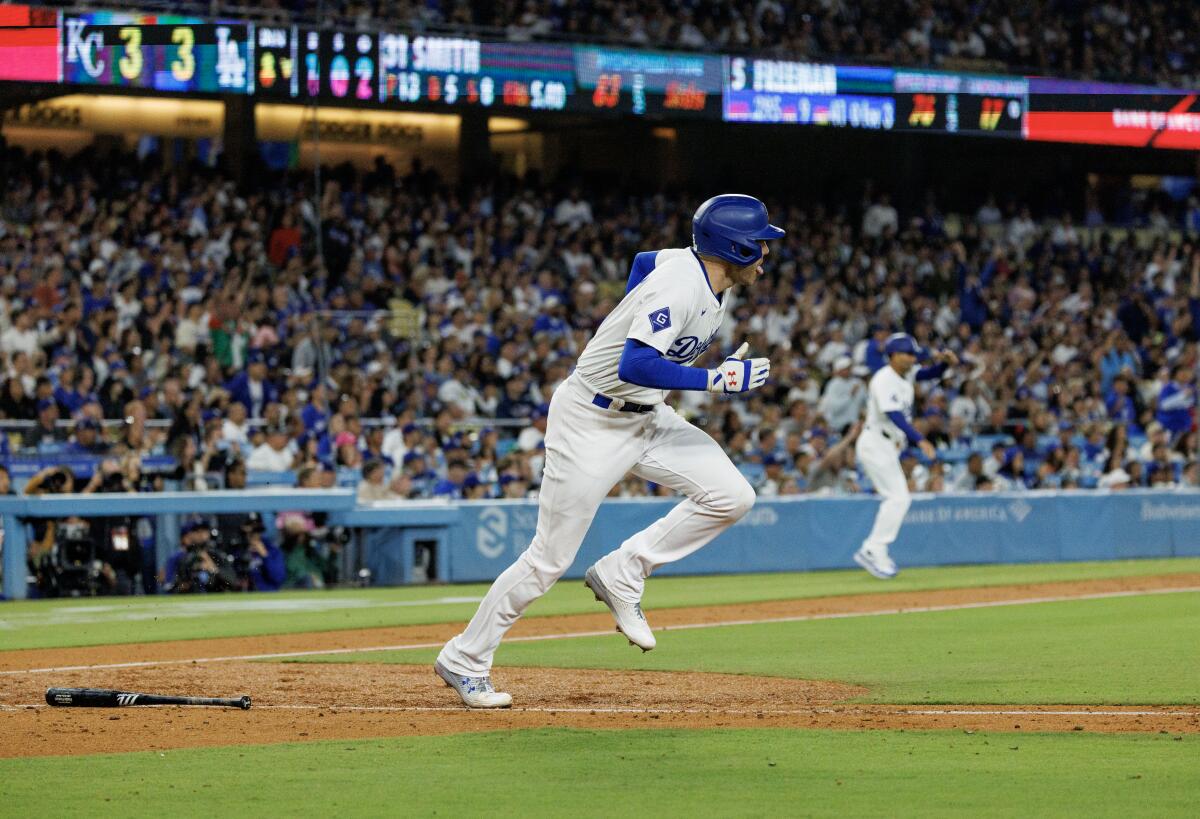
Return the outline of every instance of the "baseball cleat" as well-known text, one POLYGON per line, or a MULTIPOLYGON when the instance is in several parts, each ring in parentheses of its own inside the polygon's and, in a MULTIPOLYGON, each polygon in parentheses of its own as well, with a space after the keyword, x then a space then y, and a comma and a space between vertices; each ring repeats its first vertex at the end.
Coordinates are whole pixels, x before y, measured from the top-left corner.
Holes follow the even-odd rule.
POLYGON ((893 560, 888 555, 877 555, 861 548, 853 554, 854 561, 873 576, 879 579, 892 579, 898 574, 898 570, 893 560))
POLYGON ((604 603, 610 610, 616 622, 616 630, 626 636, 630 643, 640 648, 645 652, 652 650, 656 644, 656 640, 640 607, 640 602, 629 602, 621 600, 611 593, 599 577, 593 565, 585 572, 585 584, 593 593, 597 601, 604 603))
POLYGON ((489 676, 472 677, 455 674, 443 666, 439 661, 434 664, 434 670, 447 686, 457 691, 465 705, 472 708, 486 709, 491 708, 507 708, 512 706, 511 694, 495 691, 489 676))

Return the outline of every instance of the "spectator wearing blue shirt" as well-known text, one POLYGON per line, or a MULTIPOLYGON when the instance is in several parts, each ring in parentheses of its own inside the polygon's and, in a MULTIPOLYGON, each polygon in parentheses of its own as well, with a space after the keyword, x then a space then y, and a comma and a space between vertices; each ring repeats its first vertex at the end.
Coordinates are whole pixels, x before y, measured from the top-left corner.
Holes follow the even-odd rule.
POLYGON ((463 489, 469 473, 466 461, 455 459, 448 463, 446 477, 438 481, 433 488, 433 496, 438 497, 445 497, 460 500, 463 496, 463 489))
POLYGON ((262 351, 251 351, 248 368, 233 378, 226 386, 232 398, 246 406, 252 419, 264 417, 266 405, 279 401, 278 389, 267 379, 268 369, 266 358, 262 351))
POLYGON ((83 417, 76 422, 74 439, 69 442, 67 452, 91 455, 102 455, 107 454, 109 447, 100 434, 100 424, 92 417, 83 417))
POLYGON ((536 409, 535 403, 529 399, 528 392, 529 383, 526 374, 515 371, 505 384, 504 395, 501 399, 497 408, 497 417, 507 419, 526 419, 531 418, 536 409))
POLYGON ((245 570, 241 581, 254 591, 277 591, 282 588, 286 580, 286 559, 281 549, 268 538, 264 536, 265 528, 258 514, 252 513, 242 527, 246 541, 246 547, 240 558, 245 570))
POLYGON ((1195 376, 1190 367, 1183 365, 1175 367, 1173 379, 1162 387, 1157 404, 1156 418, 1171 435, 1174 439, 1187 432, 1192 428, 1197 399, 1194 382, 1195 376))
POLYGON ((33 429, 23 433, 21 442, 23 447, 35 447, 45 443, 52 443, 60 440, 56 427, 56 423, 59 416, 57 403, 51 399, 42 399, 36 403, 37 417, 37 422, 33 429))
POLYGON ((1122 374, 1116 376, 1112 381, 1111 388, 1105 393, 1105 406, 1109 419, 1130 426, 1132 431, 1137 430, 1138 411, 1134 395, 1132 394, 1129 378, 1122 374))
POLYGON ((544 300, 542 306, 542 312, 534 321, 533 330, 535 334, 544 332, 552 336, 561 336, 570 334, 571 328, 565 318, 566 309, 558 295, 551 295, 544 300))
POLYGON ((872 375, 886 364, 887 360, 884 349, 890 330, 889 326, 874 325, 869 336, 863 343, 862 356, 858 363, 864 364, 872 375))
POLYGON ((309 402, 301 409, 301 416, 306 430, 320 435, 325 432, 332 414, 332 410, 328 397, 328 389, 323 379, 318 379, 310 384, 309 402))
POLYGON ((403 456, 402 463, 403 474, 410 479, 413 490, 416 495, 421 496, 430 494, 438 480, 436 474, 428 469, 425 455, 417 451, 410 451, 403 456))

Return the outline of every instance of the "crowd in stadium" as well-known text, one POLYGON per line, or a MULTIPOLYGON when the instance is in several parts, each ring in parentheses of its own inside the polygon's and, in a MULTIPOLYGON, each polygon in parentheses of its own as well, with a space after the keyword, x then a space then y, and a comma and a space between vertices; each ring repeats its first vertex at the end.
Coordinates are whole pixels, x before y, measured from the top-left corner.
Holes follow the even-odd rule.
MULTIPOLYGON (((518 40, 545 38, 597 40, 672 49, 748 52, 763 56, 807 60, 830 59, 925 67, 948 65, 1122 81, 1141 81, 1186 88, 1200 79, 1197 45, 1191 33, 1200 28, 1200 7, 1186 0, 1082 2, 1075 0, 1037 0, 1016 4, 987 0, 915 0, 867 5, 830 0, 740 0, 673 0, 664 3, 641 0, 504 0, 500 3, 471 0, 331 0, 319 5, 308 0, 265 0, 254 11, 286 22, 296 18, 340 22, 363 30, 396 29, 420 30, 475 27, 518 40)), ((246 4, 238 2, 203 3, 205 10, 236 17, 246 4)))
MULTIPOLYGON (((112 456, 91 483, 121 471, 127 488, 220 488, 237 472, 298 474, 306 485, 354 484, 364 500, 428 497, 523 497, 539 485, 547 402, 597 325, 621 296, 630 260, 639 249, 687 245, 696 196, 633 196, 501 178, 455 190, 419 167, 402 174, 380 162, 369 174, 342 168, 326 177, 319 234, 307 176, 282 178, 248 194, 205 167, 164 170, 153 156, 49 158, 12 149, 0 216, 0 409, 9 431, 0 443, 8 452, 112 456), (168 455, 171 468, 145 475, 146 457, 168 455)), ((952 348, 964 362, 919 395, 915 423, 940 449, 939 461, 906 460, 913 488, 966 490, 1198 484, 1195 380, 1200 302, 1200 261, 1180 232, 1200 215, 1194 199, 1172 211, 1157 199, 1140 204, 1143 232, 1120 235, 1079 226, 1069 213, 1033 217, 1025 208, 985 201, 974 214, 941 214, 934 202, 902 215, 884 193, 867 189, 859 207, 831 209, 772 203, 772 217, 789 231, 770 256, 766 278, 737 298, 722 335, 698 364, 711 366, 743 339, 773 362, 772 382, 747 402, 681 393, 678 410, 700 420, 765 494, 865 491, 851 447, 871 371, 882 365, 881 342, 894 330, 907 329, 926 349, 952 348)), ((616 490, 627 496, 657 491, 632 477, 616 490)))

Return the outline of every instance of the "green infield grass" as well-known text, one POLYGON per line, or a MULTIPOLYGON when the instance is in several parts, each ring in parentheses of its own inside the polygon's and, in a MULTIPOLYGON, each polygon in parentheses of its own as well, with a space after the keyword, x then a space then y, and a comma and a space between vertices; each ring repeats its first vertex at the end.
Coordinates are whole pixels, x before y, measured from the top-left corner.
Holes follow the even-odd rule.
MULTIPOLYGON (((73 646, 306 632, 464 621, 470 617, 487 585, 462 585, 219 596, 96 598, 84 600, 50 600, 0 603, 0 650, 73 646)), ((886 592, 913 591, 1200 572, 1200 558, 1077 563, 945 567, 904 570, 897 579, 883 584, 859 570, 784 574, 657 578, 649 583, 645 603, 648 610, 668 608, 886 592)), ((531 607, 529 617, 595 612, 595 603, 576 580, 562 582, 531 607)))
MULTIPOLYGON (((503 683, 503 665, 720 672, 843 681, 869 687, 864 701, 906 703, 1097 704, 1200 704, 1200 638, 1200 592, 1172 593, 919 613, 885 614, 849 618, 661 631, 657 650, 644 654, 633 649, 618 635, 505 644, 497 654, 498 678, 503 683)), ((436 655, 436 649, 308 657, 296 661, 430 663, 436 655)))
POLYGON ((1200 738, 1195 736, 868 731, 734 730, 651 730, 599 731, 548 729, 499 733, 186 750, 109 755, 0 760, 0 795, 7 814, 99 817, 253 815, 320 816, 881 816, 1088 816, 1194 816, 1200 784, 1200 738))

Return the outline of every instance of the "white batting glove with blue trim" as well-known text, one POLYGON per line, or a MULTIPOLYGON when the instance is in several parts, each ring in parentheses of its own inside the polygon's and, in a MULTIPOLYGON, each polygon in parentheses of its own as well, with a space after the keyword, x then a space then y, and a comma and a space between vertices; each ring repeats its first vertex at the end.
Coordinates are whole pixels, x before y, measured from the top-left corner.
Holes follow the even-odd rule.
POLYGON ((708 391, 729 394, 746 392, 761 387, 769 377, 770 369, 770 361, 766 358, 743 359, 749 346, 746 341, 733 354, 726 358, 719 368, 709 371, 708 391))

